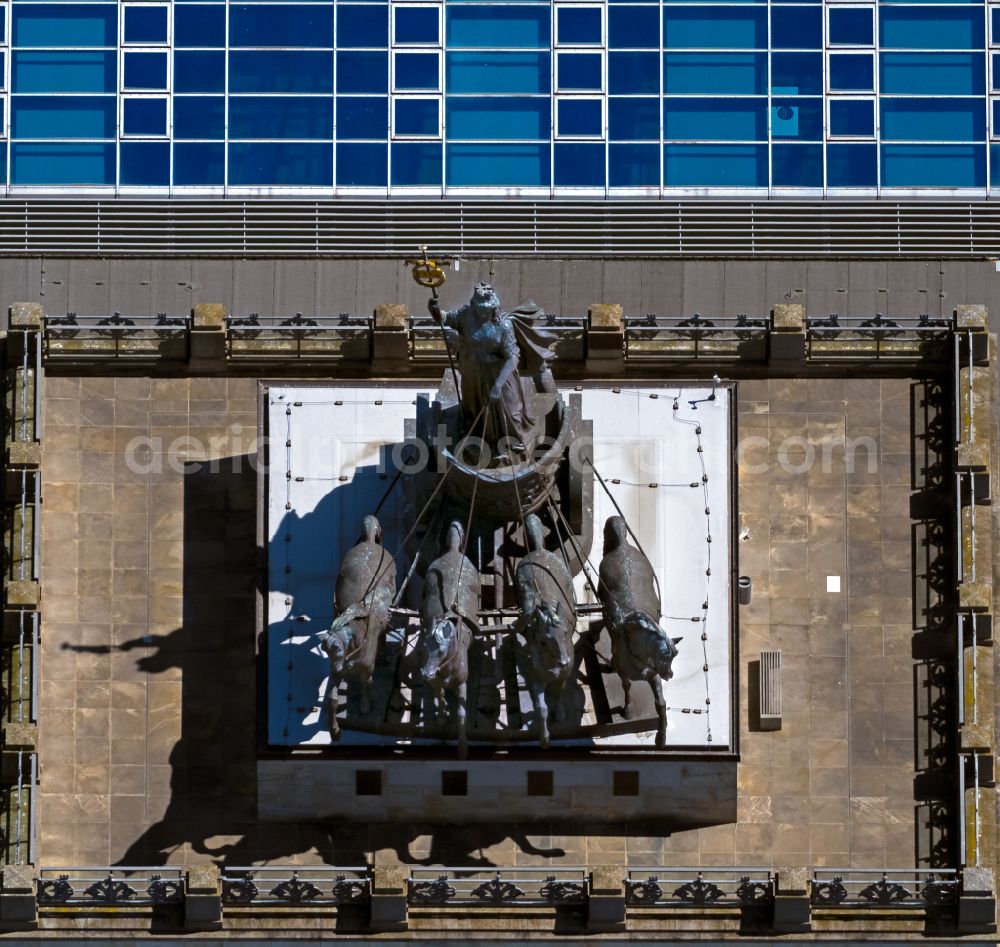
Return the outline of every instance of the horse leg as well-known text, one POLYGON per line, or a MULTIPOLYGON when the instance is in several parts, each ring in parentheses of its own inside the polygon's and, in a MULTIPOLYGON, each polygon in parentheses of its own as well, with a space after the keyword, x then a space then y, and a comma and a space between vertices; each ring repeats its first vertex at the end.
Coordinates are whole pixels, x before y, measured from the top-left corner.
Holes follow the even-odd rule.
POLYGON ((459 759, 466 759, 468 751, 466 737, 466 717, 467 687, 465 681, 459 685, 458 691, 457 708, 458 754, 459 759))
POLYGON ((359 682, 361 689, 359 705, 360 713, 364 716, 368 716, 372 710, 372 703, 370 694, 370 690, 372 679, 372 667, 359 668, 359 682))
POLYGON ((331 740, 336 741, 340 739, 340 728, 338 719, 339 703, 339 689, 341 681, 341 677, 336 672, 331 671, 328 687, 327 709, 328 717, 328 727, 331 740))
POLYGON ((656 746, 659 750, 665 748, 666 740, 666 709, 662 691, 661 679, 659 675, 653 675, 650 680, 650 684, 653 691, 654 700, 658 719, 658 726, 656 740, 656 746))
POLYGON ((565 722, 567 717, 563 699, 565 690, 566 678, 561 678, 556 681, 553 689, 552 700, 554 703, 554 718, 555 722, 561 724, 565 722))
POLYGON ((625 675, 620 675, 621 683, 624 697, 623 712, 625 719, 631 719, 631 682, 625 675))
POLYGON ((549 745, 548 718, 548 710, 546 701, 544 684, 535 680, 531 686, 531 694, 539 731, 539 741, 541 748, 547 749, 549 745))

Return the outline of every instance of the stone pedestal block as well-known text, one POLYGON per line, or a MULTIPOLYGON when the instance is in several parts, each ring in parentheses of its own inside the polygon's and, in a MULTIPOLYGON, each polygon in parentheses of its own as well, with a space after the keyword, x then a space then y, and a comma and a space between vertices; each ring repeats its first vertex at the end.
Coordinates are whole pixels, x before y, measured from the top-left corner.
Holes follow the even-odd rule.
POLYGON ((988 933, 996 930, 996 895, 993 871, 988 868, 971 867, 963 869, 961 887, 958 906, 957 924, 959 933, 988 933))
POLYGON ((7 462, 9 467, 26 468, 37 468, 40 464, 41 445, 37 442, 17 441, 8 441, 7 446, 7 462))
POLYGON ((981 304, 967 304, 957 306, 955 310, 955 326, 958 330, 987 331, 988 327, 988 308, 981 304))
POLYGON ((25 302, 18 302, 11 305, 9 311, 9 325, 11 330, 41 330, 44 320, 44 308, 41 304, 25 302))
POLYGON ((217 930, 222 927, 222 908, 219 869, 213 865, 195 865, 188 870, 187 882, 184 905, 184 929, 196 931, 217 930))
POLYGON ((806 319, 804 306, 797 304, 779 304, 772 309, 769 342, 769 355, 771 361, 793 361, 804 360, 806 353, 806 319))
POLYGON ((406 306, 397 304, 377 305, 374 311, 374 326, 372 344, 372 357, 374 361, 405 362, 409 357, 409 338, 407 322, 408 311, 406 306))
POLYGON ((409 870, 406 866, 386 865, 374 865, 372 872, 372 886, 370 928, 374 931, 400 931, 407 929, 407 882, 409 870))
POLYGON ((40 600, 40 588, 38 582, 31 580, 11 580, 6 583, 6 602, 7 606, 28 607, 37 607, 40 600))
POLYGON ((586 364, 588 372, 609 373, 623 370, 625 359, 625 343, 623 309, 619 304, 594 304, 589 308, 586 335, 586 364))
POLYGON ((37 742, 37 729, 34 724, 10 722, 3 727, 3 735, 4 749, 10 750, 15 749, 24 749, 33 750, 37 742))
POLYGON ((224 359, 226 352, 226 331, 225 308, 222 304, 197 304, 192 311, 192 320, 190 358, 193 362, 199 360, 215 360, 224 359))
POLYGON ((586 930, 596 932, 610 932, 624 930, 626 917, 626 906, 624 880, 628 870, 623 866, 605 866, 593 869, 587 908, 586 930))
POLYGON ((781 867, 775 870, 775 893, 773 923, 773 929, 782 932, 801 932, 810 930, 810 874, 808 869, 800 868, 781 867))
POLYGON ((34 869, 30 866, 8 866, 2 869, 2 888, 0 888, 0 931, 13 931, 34 929, 37 925, 37 906, 35 892, 34 869))

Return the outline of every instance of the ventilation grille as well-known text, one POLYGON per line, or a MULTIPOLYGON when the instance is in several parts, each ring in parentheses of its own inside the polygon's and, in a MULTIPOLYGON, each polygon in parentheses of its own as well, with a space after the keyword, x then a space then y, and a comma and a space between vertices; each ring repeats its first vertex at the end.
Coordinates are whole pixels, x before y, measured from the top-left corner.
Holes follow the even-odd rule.
POLYGON ((762 730, 775 730, 780 729, 781 723, 781 651, 760 651, 760 706, 759 710, 760 726, 762 730))
POLYGON ((11 255, 150 256, 289 256, 404 257, 425 243, 440 255, 573 258, 673 258, 696 257, 795 258, 821 257, 980 258, 1000 257, 1000 204, 984 201, 851 201, 535 201, 241 200, 17 199, 0 199, 0 253, 11 255))

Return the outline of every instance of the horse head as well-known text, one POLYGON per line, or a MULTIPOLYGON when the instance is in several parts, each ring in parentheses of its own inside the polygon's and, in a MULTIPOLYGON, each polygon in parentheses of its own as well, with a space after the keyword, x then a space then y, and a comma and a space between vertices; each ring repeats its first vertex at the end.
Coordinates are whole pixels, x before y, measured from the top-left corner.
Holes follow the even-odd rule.
POLYGON ((678 653, 677 643, 682 639, 671 639, 652 618, 643 612, 636 612, 626 618, 626 626, 632 652, 646 667, 666 681, 672 678, 672 662, 678 653))
POLYGON ((331 671, 338 674, 343 673, 352 638, 349 626, 345 624, 339 625, 335 622, 333 626, 321 639, 321 646, 329 656, 331 671))
POLYGON ((420 642, 422 675, 425 681, 432 681, 440 676, 443 666, 450 655, 456 641, 457 633, 453 618, 445 617, 435 619, 429 631, 423 635, 420 642))
POLYGON ((569 645, 569 636, 566 632, 565 623, 561 615, 561 603, 557 602, 553 605, 544 601, 538 603, 531 612, 526 615, 525 633, 535 652, 540 663, 540 669, 561 674, 571 665, 572 655, 569 645))

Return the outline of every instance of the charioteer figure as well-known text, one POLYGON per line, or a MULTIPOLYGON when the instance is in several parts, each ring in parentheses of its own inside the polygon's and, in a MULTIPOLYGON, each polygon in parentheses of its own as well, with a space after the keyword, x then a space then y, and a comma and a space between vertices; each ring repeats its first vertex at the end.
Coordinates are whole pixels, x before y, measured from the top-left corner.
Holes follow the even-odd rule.
POLYGON ((476 287, 468 304, 457 309, 442 311, 436 296, 428 302, 429 311, 442 325, 448 342, 456 348, 460 377, 460 398, 466 434, 482 438, 499 464, 514 462, 530 455, 539 436, 539 426, 533 410, 533 392, 519 370, 521 365, 527 374, 536 376, 541 390, 555 391, 549 363, 554 357, 546 334, 534 327, 531 320, 540 314, 539 308, 529 303, 512 312, 503 313, 499 298, 491 285, 481 281, 476 287))

